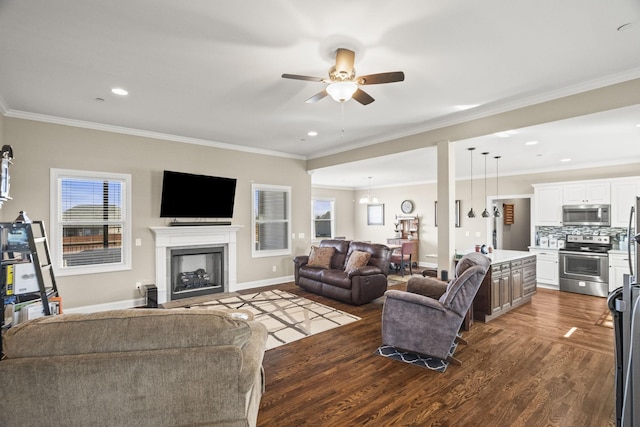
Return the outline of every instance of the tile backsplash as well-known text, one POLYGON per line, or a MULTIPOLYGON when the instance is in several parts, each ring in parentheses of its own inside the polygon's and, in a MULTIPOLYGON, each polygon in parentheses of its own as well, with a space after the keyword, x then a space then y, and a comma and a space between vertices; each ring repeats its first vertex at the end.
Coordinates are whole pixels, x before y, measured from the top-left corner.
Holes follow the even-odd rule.
POLYGON ((535 226, 536 236, 536 240, 535 244, 539 246, 539 239, 542 237, 546 237, 560 239, 565 239, 567 235, 571 234, 582 235, 609 235, 614 248, 618 246, 621 236, 627 236, 627 229, 623 227, 605 227, 583 226, 565 226, 561 227, 547 226, 535 226))

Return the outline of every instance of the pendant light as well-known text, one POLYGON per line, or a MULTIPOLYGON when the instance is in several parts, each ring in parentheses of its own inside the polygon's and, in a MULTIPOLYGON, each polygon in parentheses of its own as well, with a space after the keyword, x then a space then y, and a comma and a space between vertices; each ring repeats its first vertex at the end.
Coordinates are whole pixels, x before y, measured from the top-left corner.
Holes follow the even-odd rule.
POLYGON ((487 218, 491 216, 486 206, 487 194, 487 158, 488 152, 484 152, 482 153, 485 158, 484 182, 485 192, 485 208, 481 215, 483 218, 487 218))
POLYGON ((361 198, 359 201, 360 204, 377 204, 379 200, 375 197, 371 198, 371 186, 370 182, 372 177, 368 177, 369 183, 367 196, 361 198))
MULTIPOLYGON (((471 147, 467 149, 470 153, 470 164, 471 168, 470 177, 470 199, 472 205, 473 203, 473 152, 475 149, 475 147, 471 147)), ((473 209, 473 207, 472 206, 467 215, 468 218, 475 218, 476 215, 473 209)))
POLYGON ((498 218, 501 217, 501 213, 498 207, 498 202, 497 204, 498 196, 499 192, 498 191, 499 173, 498 175, 498 162, 501 156, 495 156, 496 162, 496 204, 494 207, 493 213, 494 217, 498 218))

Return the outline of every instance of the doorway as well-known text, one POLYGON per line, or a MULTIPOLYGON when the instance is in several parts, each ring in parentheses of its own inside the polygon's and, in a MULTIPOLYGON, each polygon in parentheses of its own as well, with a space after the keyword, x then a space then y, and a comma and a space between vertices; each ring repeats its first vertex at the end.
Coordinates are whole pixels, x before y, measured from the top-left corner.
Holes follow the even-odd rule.
POLYGON ((505 196, 498 199, 494 199, 489 201, 490 206, 499 208, 502 215, 501 217, 493 217, 488 224, 488 235, 491 236, 492 246, 496 249, 507 250, 528 251, 531 244, 532 234, 531 220, 532 216, 532 205, 531 201, 532 195, 517 195, 513 196, 505 196), (505 213, 505 205, 512 205, 513 214, 506 222, 505 213))

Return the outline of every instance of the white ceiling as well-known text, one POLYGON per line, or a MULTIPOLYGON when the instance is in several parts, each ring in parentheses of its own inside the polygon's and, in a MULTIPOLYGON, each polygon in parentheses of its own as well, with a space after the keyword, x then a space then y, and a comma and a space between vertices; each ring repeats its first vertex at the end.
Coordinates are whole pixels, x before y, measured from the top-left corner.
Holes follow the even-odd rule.
MULTIPOLYGON (((460 121, 511 105, 525 105, 532 99, 547 99, 640 77, 640 2, 633 0, 539 0, 535 2, 446 0, 389 2, 372 0, 278 1, 240 0, 230 1, 110 0, 0 0, 0 110, 6 115, 115 129, 216 145, 230 144, 245 149, 309 158, 421 132, 439 123, 460 121), (364 87, 376 101, 365 107, 353 101, 341 104, 327 98, 310 105, 303 101, 324 88, 322 83, 282 79, 283 73, 326 77, 338 46, 355 50, 358 75, 400 70, 405 72, 405 82, 364 87), (123 87, 130 92, 125 98, 111 94, 112 87, 123 87), (462 105, 478 105, 471 110, 458 111, 462 105), (318 131, 318 137, 306 136, 309 130, 318 131)), ((549 170, 560 157, 572 157, 571 165, 637 160, 639 108, 633 108, 527 129, 505 140, 491 136, 455 144, 459 156, 468 156, 467 146, 477 146, 476 164, 480 165, 481 150, 504 156, 500 168, 549 170), (536 138, 540 144, 526 148, 522 142, 536 138), (612 144, 616 150, 602 150, 602 143, 612 144)), ((434 158, 426 149, 377 164, 375 160, 313 173, 313 184, 359 188, 365 186, 367 175, 384 184, 433 180, 424 173, 434 158)), ((469 175, 463 163, 458 166, 460 176, 469 175)))

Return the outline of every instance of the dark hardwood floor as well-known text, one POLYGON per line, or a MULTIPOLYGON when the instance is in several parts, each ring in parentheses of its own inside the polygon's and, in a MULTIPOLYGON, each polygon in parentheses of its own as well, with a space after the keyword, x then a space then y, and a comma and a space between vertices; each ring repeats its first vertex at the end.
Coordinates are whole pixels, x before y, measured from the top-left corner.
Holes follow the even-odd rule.
POLYGON ((362 320, 267 351, 265 355, 266 391, 262 398, 258 426, 511 426, 614 426, 614 330, 594 324, 606 309, 606 299, 542 289, 534 296, 532 303, 522 306, 488 323, 476 323, 464 336, 470 344, 458 346, 455 356, 463 362, 462 366, 451 365, 441 373, 391 360, 374 354, 381 341, 381 303, 353 306, 305 292, 292 283, 269 287, 288 291, 359 316, 362 320), (573 327, 577 328, 570 337, 564 335, 573 327))

